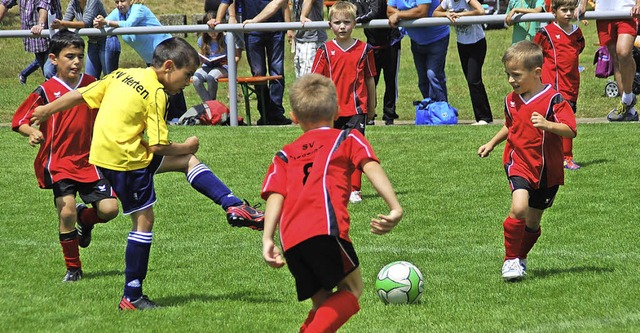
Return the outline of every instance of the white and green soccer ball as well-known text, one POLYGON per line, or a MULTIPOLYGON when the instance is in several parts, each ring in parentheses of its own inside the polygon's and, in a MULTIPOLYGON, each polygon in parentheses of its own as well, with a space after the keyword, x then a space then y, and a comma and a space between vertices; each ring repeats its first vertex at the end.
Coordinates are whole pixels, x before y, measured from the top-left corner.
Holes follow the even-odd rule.
POLYGON ((376 290, 379 297, 385 304, 409 304, 416 303, 422 296, 424 289, 424 279, 422 274, 416 266, 406 261, 395 261, 383 267, 378 274, 376 282, 376 290))

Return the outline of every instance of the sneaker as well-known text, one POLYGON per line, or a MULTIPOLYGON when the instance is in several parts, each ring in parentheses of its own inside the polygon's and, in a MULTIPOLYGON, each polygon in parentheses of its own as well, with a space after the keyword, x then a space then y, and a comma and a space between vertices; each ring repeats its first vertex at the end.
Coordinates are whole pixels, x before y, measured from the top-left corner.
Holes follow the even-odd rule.
POLYGON ((92 235, 91 237, 92 230, 94 226, 93 225, 89 226, 83 224, 80 218, 81 213, 84 209, 88 208, 85 204, 81 203, 76 203, 77 221, 77 226, 76 228, 78 233, 79 243, 78 241, 80 247, 84 248, 88 247, 91 241, 92 235))
POLYGON ((526 274, 527 264, 527 259, 519 259, 519 263, 522 268, 523 274, 523 275, 526 274))
POLYGON ((572 157, 569 157, 564 159, 564 168, 570 170, 577 170, 581 168, 578 164, 575 163, 572 157))
POLYGON ((350 195, 350 199, 349 199, 351 203, 358 203, 362 201, 361 191, 352 191, 350 195))
POLYGON ((25 85, 27 82, 27 77, 26 77, 21 74, 20 73, 18 77, 20 85, 25 85))
POLYGON ((62 281, 63 282, 75 282, 81 279, 83 274, 81 269, 72 270, 68 269, 62 281))
POLYGON ((259 231, 263 230, 264 226, 264 212, 255 208, 259 206, 251 206, 245 199, 245 203, 238 206, 234 206, 227 208, 227 220, 230 225, 234 227, 247 227, 259 231))
POLYGON ((147 295, 143 295, 135 301, 130 301, 128 298, 123 296, 119 304, 119 310, 148 310, 156 308, 159 308, 159 306, 149 299, 147 295))
POLYGON ((481 120, 471 124, 472 125, 476 126, 489 125, 490 123, 484 120, 481 120))
POLYGON ((634 108, 637 100, 634 95, 631 105, 626 105, 621 100, 617 107, 607 114, 607 119, 612 122, 623 121, 638 121, 639 117, 638 114, 634 108))
POLYGON ((372 118, 367 120, 367 126, 374 126, 375 124, 375 119, 377 115, 374 115, 372 118))
POLYGON ((502 271, 502 276, 504 280, 510 281, 514 281, 522 278, 525 274, 523 268, 520 264, 520 260, 516 258, 517 259, 513 259, 505 260, 503 264, 502 271))

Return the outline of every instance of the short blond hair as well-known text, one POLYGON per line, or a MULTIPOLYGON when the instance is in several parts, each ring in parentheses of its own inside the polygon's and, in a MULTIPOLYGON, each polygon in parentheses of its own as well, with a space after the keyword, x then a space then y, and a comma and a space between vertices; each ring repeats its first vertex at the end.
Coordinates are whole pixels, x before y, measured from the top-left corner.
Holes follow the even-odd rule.
POLYGON ((302 76, 295 81, 289 90, 289 96, 291 108, 293 113, 299 122, 306 123, 313 123, 323 121, 333 121, 338 108, 336 88, 331 79, 319 74, 311 73, 302 76))
POLYGON ((522 65, 526 70, 533 70, 538 67, 542 68, 543 60, 543 53, 540 46, 532 41, 524 40, 513 45, 507 49, 502 58, 502 63, 505 64, 514 62, 522 65))
POLYGON ((330 8, 328 16, 330 22, 334 16, 339 14, 351 18, 355 23, 357 8, 353 3, 346 1, 338 1, 330 8))

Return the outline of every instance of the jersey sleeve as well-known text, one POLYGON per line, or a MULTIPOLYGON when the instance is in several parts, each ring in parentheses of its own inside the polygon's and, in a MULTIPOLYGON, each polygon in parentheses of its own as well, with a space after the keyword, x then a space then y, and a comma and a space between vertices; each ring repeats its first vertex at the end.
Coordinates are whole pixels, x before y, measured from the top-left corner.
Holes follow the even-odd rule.
POLYGON ((326 47, 324 44, 318 48, 315 56, 311 71, 313 73, 315 73, 330 77, 330 74, 328 70, 329 67, 326 59, 327 59, 326 51, 326 47))
POLYGON ((12 120, 12 130, 17 131, 21 125, 31 125, 30 119, 32 115, 34 110, 38 106, 46 104, 42 96, 37 92, 41 91, 39 87, 26 98, 23 102, 18 108, 14 114, 12 120))
POLYGON ((374 55, 373 48, 369 45, 367 45, 365 69, 365 77, 374 77, 377 75, 374 55))
POLYGON ((285 151, 279 151, 274 157, 263 182, 261 193, 261 197, 265 200, 273 193, 277 193, 286 197, 287 193, 286 185, 287 183, 287 157, 285 151))
POLYGON ((85 87, 78 88, 77 91, 81 93, 84 100, 91 109, 99 109, 103 98, 107 88, 112 80, 112 76, 108 74, 108 76, 101 80, 95 81, 85 87))
POLYGON ((147 102, 147 106, 146 115, 147 113, 146 125, 149 146, 158 145, 169 145, 168 134, 168 128, 166 124, 165 118, 167 98, 165 92, 161 89, 157 89, 153 101, 147 102))
POLYGON ((349 133, 349 138, 352 142, 350 156, 351 160, 358 170, 362 170, 362 163, 368 160, 373 160, 379 163, 379 161, 372 148, 370 144, 364 136, 359 131, 353 130, 349 133))
POLYGON ((572 109, 570 105, 564 98, 561 102, 554 104, 553 108, 554 116, 554 120, 559 123, 565 124, 575 133, 577 133, 576 119, 572 109))

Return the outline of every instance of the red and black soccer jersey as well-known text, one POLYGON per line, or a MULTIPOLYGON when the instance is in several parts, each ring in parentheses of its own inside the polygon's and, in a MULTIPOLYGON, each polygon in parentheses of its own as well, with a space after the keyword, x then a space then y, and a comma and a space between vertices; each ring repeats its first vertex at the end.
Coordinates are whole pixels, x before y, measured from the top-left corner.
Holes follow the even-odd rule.
POLYGON ((264 181, 261 196, 266 200, 271 193, 278 193, 285 197, 279 225, 279 230, 282 246, 285 251, 305 240, 318 235, 333 235, 349 241, 349 229, 350 221, 347 207, 351 190, 351 174, 366 160, 378 161, 370 145, 361 133, 355 130, 341 130, 329 128, 319 128, 307 132, 278 152, 272 162, 264 181))
POLYGON ((342 49, 334 39, 325 43, 318 48, 314 61, 311 72, 320 74, 330 78, 334 83, 336 87, 339 107, 339 117, 349 117, 358 114, 365 114, 368 112, 367 108, 368 94, 364 78, 376 76, 376 70, 372 47, 368 44, 358 40, 355 40, 353 45, 347 49, 342 49))
POLYGON ((581 29, 575 26, 572 32, 569 33, 563 30, 557 23, 554 22, 542 28, 535 36, 534 41, 542 47, 544 58, 542 69, 542 82, 546 84, 550 84, 563 95, 564 98, 572 102, 577 102, 580 82, 579 63, 579 55, 583 50, 585 46, 585 41, 581 29))
POLYGON ((547 187, 564 184, 563 153, 562 137, 552 133, 535 128, 530 120, 534 111, 541 114, 549 121, 566 124, 576 133, 576 121, 570 105, 561 95, 549 85, 545 85, 545 89, 527 101, 513 91, 505 98, 505 126, 509 129, 503 157, 503 163, 508 176, 517 176, 522 177, 530 182, 534 188, 547 187), (542 174, 546 176, 543 180, 542 174))
MULTIPOLYGON (((94 121, 98 110, 89 108, 84 102, 72 108, 55 114, 40 124, 39 129, 44 137, 44 142, 40 144, 40 148, 34 162, 35 172, 40 188, 51 188, 53 183, 65 179, 69 179, 85 183, 95 182, 101 178, 95 166, 89 164, 89 153, 94 121)), ((50 103, 70 91, 89 84, 96 79, 84 73, 76 87, 71 87, 56 77, 51 78, 34 90, 20 106, 13 116, 12 127, 15 132, 23 124, 30 125, 30 119, 34 109, 38 106, 50 103)))

